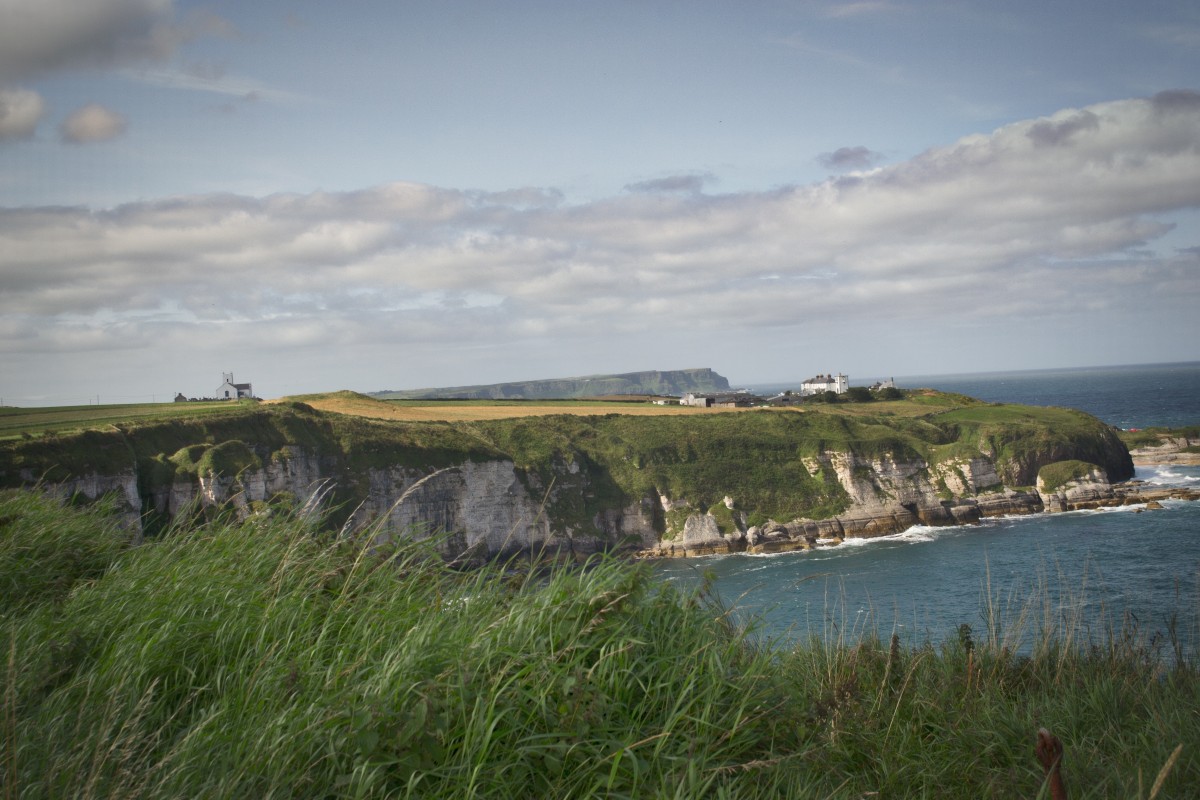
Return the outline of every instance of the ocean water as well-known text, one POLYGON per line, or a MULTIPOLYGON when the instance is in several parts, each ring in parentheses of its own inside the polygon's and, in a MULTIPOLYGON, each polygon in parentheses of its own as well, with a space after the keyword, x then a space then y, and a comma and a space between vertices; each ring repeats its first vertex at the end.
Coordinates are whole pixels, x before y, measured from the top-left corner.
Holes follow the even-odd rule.
MULTIPOLYGON (((1026 645, 1046 627, 1077 641, 1105 641, 1112 631, 1134 630, 1147 641, 1168 647, 1172 634, 1192 656, 1200 654, 1200 502, 1168 501, 1161 510, 1135 507, 993 519, 974 526, 947 528, 915 527, 901 534, 805 552, 759 556, 735 555, 661 561, 655 566, 662 579, 696 587, 709 580, 712 591, 740 622, 753 625, 761 636, 783 643, 813 636, 857 636, 869 631, 886 639, 896 632, 909 641, 942 641, 966 622, 980 639, 990 630, 1014 638, 1013 647, 1026 645)), ((1077 407, 1122 428, 1200 424, 1200 363, 1127 367, 896 379, 900 387, 928 386, 993 401, 1077 407)), ((1163 485, 1200 486, 1199 467, 1138 467, 1136 478, 1163 485)))
POLYGON ((992 402, 1009 402, 1042 406, 1058 406, 1081 409, 1119 428, 1173 427, 1200 424, 1200 362, 1185 363, 974 374, 970 375, 912 376, 897 379, 897 386, 908 388, 925 387, 963 394, 992 402))

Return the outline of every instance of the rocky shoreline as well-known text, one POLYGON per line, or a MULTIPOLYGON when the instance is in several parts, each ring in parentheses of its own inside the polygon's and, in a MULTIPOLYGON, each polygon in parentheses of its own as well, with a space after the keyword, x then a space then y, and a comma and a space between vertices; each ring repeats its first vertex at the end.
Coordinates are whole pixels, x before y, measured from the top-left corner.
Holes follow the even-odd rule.
POLYGON ((1088 475, 1051 490, 1041 485, 1035 490, 1006 490, 981 494, 973 498, 943 501, 937 505, 896 504, 860 506, 842 515, 822 520, 796 520, 785 524, 773 523, 722 534, 714 516, 697 514, 688 518, 681 536, 659 542, 656 547, 640 551, 638 555, 644 558, 692 557, 735 553, 768 554, 836 546, 851 538, 872 538, 899 533, 918 525, 937 527, 978 524, 984 518, 1073 511, 1124 506, 1141 506, 1136 511, 1161 509, 1163 500, 1200 501, 1200 489, 1153 485, 1139 479, 1111 484, 1099 467, 1088 475))
POLYGON ((1194 451, 1200 444, 1200 439, 1183 436, 1164 436, 1158 446, 1138 448, 1130 451, 1134 464, 1138 466, 1172 465, 1191 466, 1200 466, 1200 452, 1194 451))
MULTIPOLYGON (((862 503, 849 512, 826 520, 797 520, 784 524, 774 523, 723 534, 712 515, 694 515, 688 519, 681 536, 640 552, 641 557, 655 558, 688 557, 732 553, 767 554, 835 546, 850 538, 871 538, 899 533, 919 524, 934 527, 978 524, 983 518, 1062 512, 1124 506, 1141 506, 1138 511, 1159 509, 1164 500, 1200 501, 1200 489, 1153 485, 1137 479, 1113 484, 1099 467, 1087 475, 1051 490, 1040 482, 1035 490, 1010 489, 931 504, 918 497, 916 502, 882 504, 862 503)), ((1200 466, 1200 452, 1193 452, 1200 440, 1183 436, 1163 437, 1159 445, 1129 451, 1136 466, 1200 466)))

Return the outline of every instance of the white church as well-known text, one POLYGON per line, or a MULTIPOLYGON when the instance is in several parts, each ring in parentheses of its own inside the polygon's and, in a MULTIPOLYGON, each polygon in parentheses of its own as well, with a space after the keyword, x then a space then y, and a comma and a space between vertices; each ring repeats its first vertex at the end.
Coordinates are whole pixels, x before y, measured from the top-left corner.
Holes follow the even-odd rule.
POLYGON ((215 397, 219 399, 233 399, 254 398, 251 383, 234 383, 234 378, 233 373, 223 373, 223 383, 216 391, 215 397))

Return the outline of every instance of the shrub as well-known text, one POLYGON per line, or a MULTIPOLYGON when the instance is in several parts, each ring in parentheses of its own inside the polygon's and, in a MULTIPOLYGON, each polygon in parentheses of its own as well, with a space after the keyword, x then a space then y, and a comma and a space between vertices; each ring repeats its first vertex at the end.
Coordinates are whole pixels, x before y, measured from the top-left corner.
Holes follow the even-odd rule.
POLYGON ((1038 473, 1038 486, 1045 491, 1054 491, 1072 481, 1085 477, 1098 468, 1097 465, 1078 460, 1069 460, 1056 462, 1043 466, 1038 473))
POLYGON ((845 394, 848 401, 857 403, 870 402, 875 399, 870 390, 866 387, 857 386, 855 387, 849 387, 845 394))

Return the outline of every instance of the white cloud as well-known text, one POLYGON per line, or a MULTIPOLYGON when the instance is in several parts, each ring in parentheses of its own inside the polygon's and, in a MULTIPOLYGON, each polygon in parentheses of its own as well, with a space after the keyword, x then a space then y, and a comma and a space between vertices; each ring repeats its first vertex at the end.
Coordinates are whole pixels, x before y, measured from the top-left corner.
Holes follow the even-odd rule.
POLYGON ((61 137, 66 142, 76 144, 92 143, 109 140, 121 135, 126 130, 126 121, 120 114, 97 104, 89 104, 75 111, 64 120, 61 127, 61 137))
POLYGON ((808 185, 726 195, 705 195, 689 182, 652 187, 687 191, 634 191, 584 205, 565 205, 555 191, 528 189, 486 194, 398 182, 354 192, 254 197, 215 195, 173 198, 102 209, 0 209, 0 321, 28 335, 4 337, 0 352, 71 352, 183 340, 217 349, 222 342, 253 341, 256 350, 320 346, 322 339, 339 348, 490 346, 542 337, 557 340, 659 332, 684 324, 724 340, 756 330, 889 320, 896 324, 971 323, 993 337, 1028 320, 1081 316, 1101 328, 1114 309, 1158 325, 1165 319, 1191 319, 1200 294, 1200 257, 1192 251, 1157 257, 1145 246, 1171 229, 1157 215, 1200 209, 1200 94, 1180 91, 1059 112, 932 149, 906 162, 808 185))
POLYGON ((41 96, 36 92, 22 89, 0 89, 0 140, 29 138, 33 135, 45 111, 45 105, 41 96))

